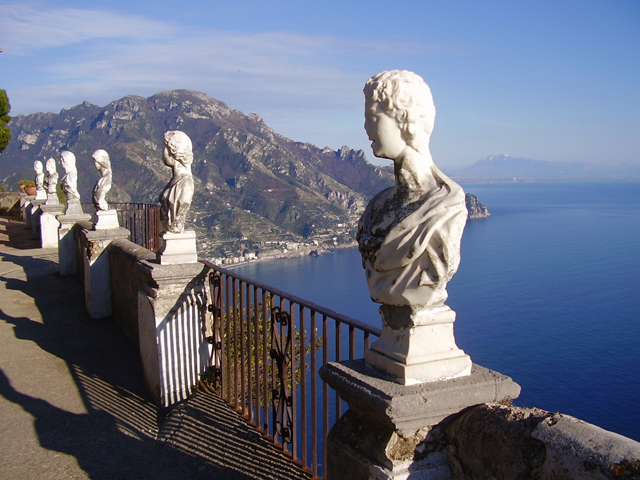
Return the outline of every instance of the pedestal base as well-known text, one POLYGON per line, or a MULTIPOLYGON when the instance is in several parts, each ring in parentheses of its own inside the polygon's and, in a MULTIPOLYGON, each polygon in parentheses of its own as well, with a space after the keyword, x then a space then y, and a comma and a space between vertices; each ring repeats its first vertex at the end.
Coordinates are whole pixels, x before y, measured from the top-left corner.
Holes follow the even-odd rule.
POLYGON ((196 236, 195 231, 189 230, 180 233, 170 233, 166 232, 161 235, 162 241, 162 245, 160 249, 157 253, 157 259, 160 264, 172 264, 197 263, 198 261, 196 246, 196 236))
POLYGON ((99 211, 96 212, 96 221, 94 225, 94 230, 104 230, 115 229, 120 228, 119 223, 117 211, 112 209, 111 210, 99 211))
POLYGON ((70 199, 69 201, 68 199, 67 207, 65 211, 65 215, 69 216, 72 215, 83 215, 83 211, 82 206, 79 199, 70 199))
POLYGON ((453 325, 456 313, 446 306, 422 310, 414 310, 410 307, 404 307, 383 305, 380 309, 383 322, 383 328, 381 336, 365 354, 366 363, 401 384, 408 385, 470 375, 472 363, 470 357, 456 346, 453 325))
POLYGON ((450 479, 450 472, 446 455, 446 436, 440 431, 439 422, 471 406, 484 403, 508 401, 519 396, 520 387, 508 377, 474 364, 469 375, 452 379, 429 382, 408 386, 400 385, 366 365, 364 359, 339 362, 331 362, 320 369, 320 377, 349 404, 349 409, 330 431, 326 445, 328 462, 325 470, 329 479, 347 478, 351 480, 392 479, 450 479))
POLYGON ((46 199, 44 203, 46 205, 60 205, 60 203, 58 197, 56 193, 48 193, 46 199))

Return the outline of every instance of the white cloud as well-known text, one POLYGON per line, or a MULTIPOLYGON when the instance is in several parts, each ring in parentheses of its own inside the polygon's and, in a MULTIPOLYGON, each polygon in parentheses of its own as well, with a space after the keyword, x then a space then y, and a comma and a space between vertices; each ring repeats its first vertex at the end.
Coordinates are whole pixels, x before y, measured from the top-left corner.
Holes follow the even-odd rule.
POLYGON ((68 46, 94 40, 127 39, 134 41, 144 41, 157 40, 173 32, 174 27, 166 22, 157 21, 134 15, 124 15, 100 9, 83 10, 70 8, 58 9, 35 8, 27 5, 9 4, 2 7, 0 17, 0 28, 3 38, 3 47, 8 54, 29 54, 41 49, 68 46))

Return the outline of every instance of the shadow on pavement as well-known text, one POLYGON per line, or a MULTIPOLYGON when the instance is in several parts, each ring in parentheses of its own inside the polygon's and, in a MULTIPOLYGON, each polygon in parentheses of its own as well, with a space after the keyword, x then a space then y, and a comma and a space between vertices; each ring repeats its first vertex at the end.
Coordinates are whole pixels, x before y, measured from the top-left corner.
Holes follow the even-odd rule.
MULTIPOLYGON (((5 288, 0 306, 0 321, 13 325, 15 339, 35 343, 39 348, 63 360, 67 365, 88 413, 72 413, 43 400, 17 391, 4 371, 0 370, 0 395, 30 413, 41 448, 73 455, 82 469, 93 479, 225 479, 266 478, 281 479, 306 478, 300 471, 283 459, 218 398, 209 394, 198 394, 159 421, 158 411, 143 388, 140 360, 137 349, 112 320, 92 320, 85 311, 83 287, 77 279, 59 277, 51 259, 15 255, 0 251, 4 262, 14 263, 18 268, 0 276, 5 288), (43 320, 8 314, 5 302, 12 300, 12 296, 31 297, 43 320)), ((26 364, 27 375, 46 377, 47 371, 31 371, 26 364)))

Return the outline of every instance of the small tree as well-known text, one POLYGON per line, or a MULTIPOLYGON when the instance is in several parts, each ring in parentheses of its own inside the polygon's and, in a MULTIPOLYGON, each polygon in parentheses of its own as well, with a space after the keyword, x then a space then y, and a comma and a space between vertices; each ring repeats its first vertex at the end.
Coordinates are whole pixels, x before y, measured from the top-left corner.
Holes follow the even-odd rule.
POLYGON ((9 142, 11 137, 11 133, 10 129, 6 125, 12 119, 8 114, 11 108, 5 89, 0 89, 0 154, 6 148, 9 142))

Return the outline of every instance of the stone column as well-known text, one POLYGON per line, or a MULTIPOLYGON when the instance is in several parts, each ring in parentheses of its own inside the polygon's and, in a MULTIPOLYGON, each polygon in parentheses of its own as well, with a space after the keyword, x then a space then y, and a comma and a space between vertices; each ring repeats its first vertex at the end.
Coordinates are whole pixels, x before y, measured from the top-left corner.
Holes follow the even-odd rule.
POLYGON ((46 203, 40 206, 41 211, 40 218, 40 230, 41 248, 58 248, 58 231, 60 224, 56 217, 64 211, 65 206, 62 204, 47 204, 46 203))
POLYGON ((206 267, 200 263, 165 265, 142 260, 138 265, 145 270, 149 280, 138 294, 138 328, 139 342, 145 385, 157 403, 163 407, 168 407, 187 398, 200 377, 207 370, 210 347, 204 336, 204 327, 207 311, 205 284, 206 267))
POLYGON ((82 214, 82 209, 80 209, 80 214, 70 214, 58 215, 59 226, 58 233, 58 254, 60 275, 64 276, 71 275, 76 275, 78 270, 77 259, 77 247, 73 231, 73 227, 77 222, 90 220, 91 214, 82 214))
POLYGON ((111 303, 110 270, 107 246, 116 239, 127 239, 130 235, 129 229, 121 228, 94 230, 83 227, 82 234, 87 245, 83 258, 84 264, 83 268, 84 274, 85 302, 87 310, 93 319, 103 318, 111 315, 112 308, 111 303))
POLYGON ((521 388, 508 377, 474 364, 469 375, 451 379, 420 383, 409 386, 400 384, 370 367, 361 359, 327 364, 320 369, 320 376, 349 404, 349 410, 338 421, 329 433, 326 444, 328 462, 325 478, 329 480, 348 479, 352 480, 413 479, 432 479, 443 480, 452 478, 445 449, 446 445, 444 435, 437 424, 473 405, 491 402, 504 402, 517 397, 521 388))

